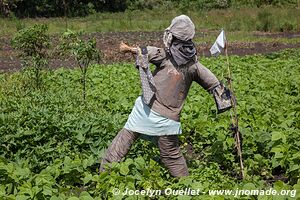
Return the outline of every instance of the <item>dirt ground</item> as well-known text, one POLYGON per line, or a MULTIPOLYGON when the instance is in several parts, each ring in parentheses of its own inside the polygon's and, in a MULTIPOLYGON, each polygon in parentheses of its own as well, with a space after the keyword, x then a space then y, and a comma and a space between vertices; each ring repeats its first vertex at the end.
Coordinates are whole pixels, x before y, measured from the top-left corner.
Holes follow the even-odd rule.
MULTIPOLYGON (((106 33, 95 33, 86 35, 83 37, 90 38, 95 37, 97 41, 97 46, 103 53, 102 62, 106 64, 128 62, 133 62, 134 58, 129 54, 122 54, 118 52, 118 47, 121 40, 131 45, 133 44, 138 45, 151 45, 161 47, 163 47, 162 38, 163 32, 108 32, 106 33)), ((265 54, 289 48, 300 48, 300 43, 290 44, 275 42, 264 43, 258 42, 248 43, 250 42, 233 42, 228 44, 228 55, 240 55, 265 54)), ((9 37, 0 37, 0 71, 13 71, 21 69, 21 62, 16 51, 11 46, 9 37)), ((75 67, 75 62, 69 59, 54 57, 50 59, 50 68, 67 67, 75 67)), ((300 37, 300 33, 253 33, 254 36, 259 37, 284 38, 291 38, 300 37)), ((201 44, 196 44, 199 56, 210 56, 209 49, 212 44, 199 43, 201 44)), ((54 47, 59 37, 53 36, 51 40, 54 47)))

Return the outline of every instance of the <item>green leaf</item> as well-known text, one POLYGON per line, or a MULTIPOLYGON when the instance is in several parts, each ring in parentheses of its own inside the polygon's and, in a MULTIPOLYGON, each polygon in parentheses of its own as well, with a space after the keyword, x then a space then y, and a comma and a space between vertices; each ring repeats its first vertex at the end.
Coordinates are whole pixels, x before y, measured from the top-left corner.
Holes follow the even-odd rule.
POLYGON ((289 168, 290 173, 291 172, 297 170, 299 170, 300 169, 300 165, 295 164, 293 165, 289 168))
POLYGON ((57 189, 52 188, 46 185, 42 187, 44 188, 43 189, 42 193, 46 196, 52 196, 53 192, 57 192, 57 189))
POLYGON ((79 132, 76 137, 77 140, 81 142, 83 142, 85 138, 82 133, 83 132, 79 132))
POLYGON ((176 198, 179 200, 190 200, 192 197, 185 195, 180 195, 176 198))
POLYGON ((258 188, 252 183, 247 183, 243 185, 243 189, 246 190, 254 190, 258 188))
POLYGON ((85 174, 85 175, 83 179, 83 181, 85 185, 93 179, 93 175, 89 173, 85 174))
POLYGON ((81 200, 79 198, 75 197, 71 197, 66 200, 81 200))
POLYGON ((61 200, 61 198, 54 196, 53 196, 49 199, 52 200, 61 200))
POLYGON ((285 138, 285 135, 281 132, 272 132, 272 136, 271 140, 274 141, 275 141, 285 138))
POLYGON ((91 155, 88 159, 84 159, 82 162, 84 170, 85 169, 88 167, 92 166, 95 162, 95 160, 93 156, 91 155))
POLYGON ((2 184, 4 185, 0 185, 0 197, 5 195, 6 193, 6 185, 2 184))
POLYGON ((141 157, 139 157, 135 159, 134 162, 138 169, 143 169, 145 165, 145 162, 143 158, 141 157))
POLYGON ((16 198, 16 200, 27 200, 31 198, 29 196, 21 195, 17 195, 16 198))
POLYGON ((90 195, 88 192, 85 191, 81 193, 79 199, 82 200, 94 200, 90 195))
POLYGON ((283 147, 281 146, 275 146, 277 147, 273 147, 271 150, 271 152, 276 153, 282 153, 283 149, 283 147))
POLYGON ((120 169, 120 173, 123 175, 127 175, 129 173, 129 169, 127 165, 124 163, 122 163, 120 169))

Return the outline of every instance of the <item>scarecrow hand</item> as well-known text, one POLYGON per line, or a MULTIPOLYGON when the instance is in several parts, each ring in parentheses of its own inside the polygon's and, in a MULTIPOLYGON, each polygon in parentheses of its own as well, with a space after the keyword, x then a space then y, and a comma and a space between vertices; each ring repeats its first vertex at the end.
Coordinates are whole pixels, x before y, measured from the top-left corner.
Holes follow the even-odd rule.
POLYGON ((235 98, 230 90, 228 89, 221 83, 221 84, 214 88, 212 91, 215 101, 217 107, 218 113, 220 113, 224 112, 228 110, 237 104, 235 98), (233 104, 235 105, 232 105, 233 104))
POLYGON ((138 52, 137 51, 137 49, 138 48, 129 46, 123 42, 121 42, 119 47, 120 51, 120 52, 125 53, 129 52, 134 53, 138 52))

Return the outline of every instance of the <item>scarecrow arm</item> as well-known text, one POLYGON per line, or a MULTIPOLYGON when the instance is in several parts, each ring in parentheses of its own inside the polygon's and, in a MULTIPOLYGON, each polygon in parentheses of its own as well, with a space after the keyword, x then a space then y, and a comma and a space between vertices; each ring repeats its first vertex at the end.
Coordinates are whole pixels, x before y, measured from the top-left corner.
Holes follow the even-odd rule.
POLYGON ((199 62, 194 66, 196 66, 194 72, 194 81, 195 81, 200 85, 206 90, 209 92, 214 88, 220 84, 220 83, 217 77, 207 68, 200 63, 199 62))
POLYGON ((161 65, 161 63, 165 60, 166 56, 166 53, 164 49, 155 47, 153 46, 147 46, 148 54, 148 58, 149 62, 153 64, 157 67, 161 65))
POLYGON ((195 74, 194 76, 194 80, 210 93, 212 93, 217 107, 218 113, 220 113, 224 112, 228 110, 232 107, 232 104, 231 99, 232 95, 231 91, 226 88, 217 78, 211 71, 201 64, 199 62, 196 66, 195 74))
MULTIPOLYGON (((153 64, 157 66, 159 66, 163 61, 166 57, 166 53, 164 49, 155 47, 153 46, 147 46, 148 56, 148 61, 153 64)), ((123 53, 128 53, 137 54, 138 50, 139 47, 131 46, 128 45, 123 42, 121 42, 119 48, 120 52, 123 53)))

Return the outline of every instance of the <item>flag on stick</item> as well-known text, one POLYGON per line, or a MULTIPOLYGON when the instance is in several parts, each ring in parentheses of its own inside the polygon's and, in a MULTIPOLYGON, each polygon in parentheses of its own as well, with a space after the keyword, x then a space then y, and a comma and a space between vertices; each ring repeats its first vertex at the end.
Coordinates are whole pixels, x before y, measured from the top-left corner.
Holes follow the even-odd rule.
POLYGON ((231 90, 232 94, 230 98, 232 107, 233 109, 233 114, 231 111, 230 114, 232 123, 231 126, 231 130, 234 132, 236 141, 236 146, 240 162, 240 170, 241 176, 243 179, 245 178, 243 161, 242 154, 242 143, 241 145, 242 136, 239 130, 238 125, 238 118, 237 114, 236 103, 234 97, 234 93, 231 75, 228 52, 227 51, 227 47, 226 43, 227 43, 224 30, 223 29, 217 38, 217 39, 213 45, 210 49, 210 51, 213 56, 217 56, 222 53, 223 50, 225 50, 225 54, 227 62, 228 73, 227 82, 228 80, 229 89, 231 90))
POLYGON ((217 56, 222 53, 222 52, 224 49, 226 45, 226 39, 224 30, 222 30, 221 33, 220 33, 212 47, 211 46, 210 51, 213 56, 217 56))

